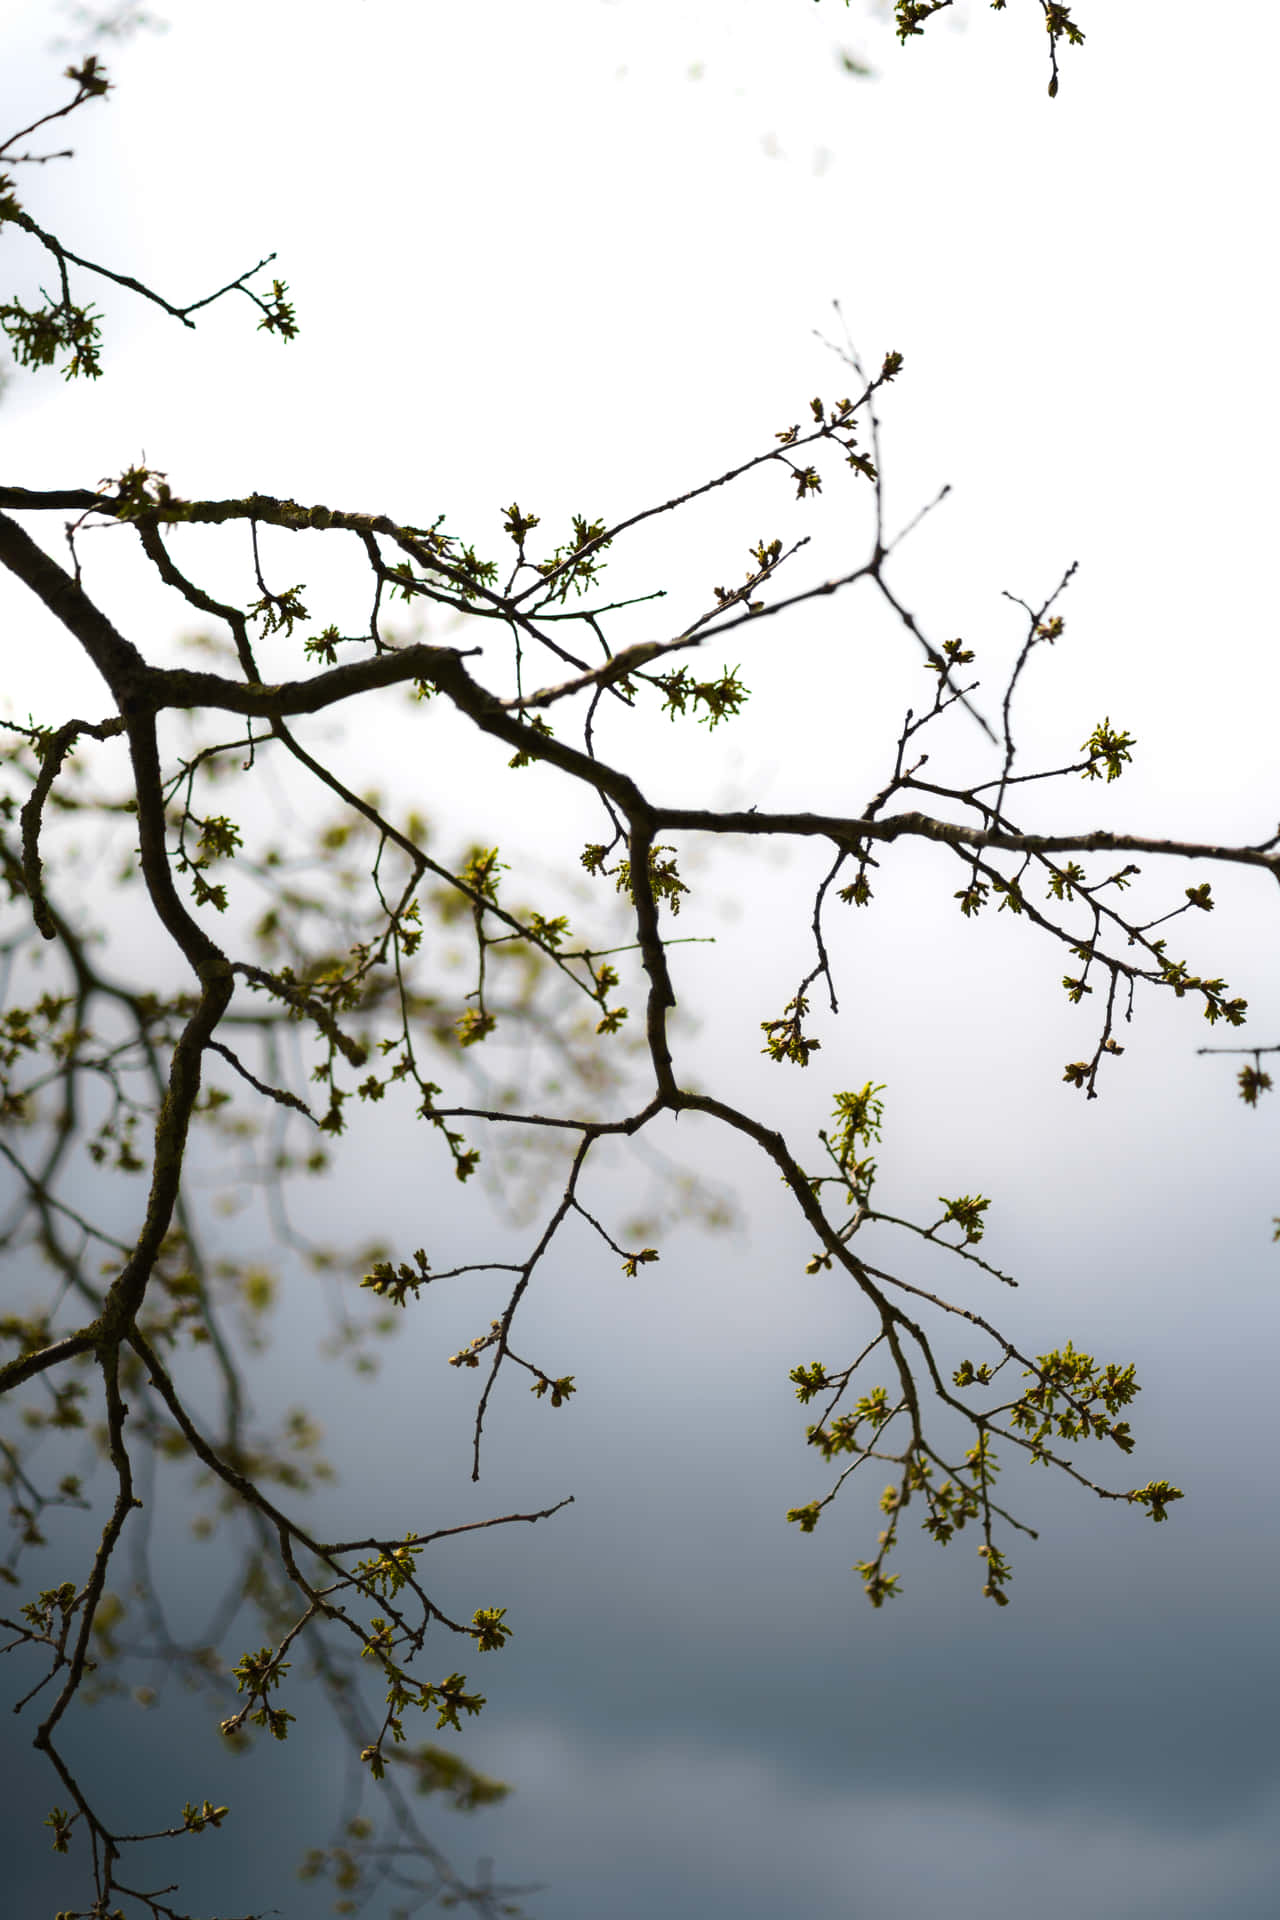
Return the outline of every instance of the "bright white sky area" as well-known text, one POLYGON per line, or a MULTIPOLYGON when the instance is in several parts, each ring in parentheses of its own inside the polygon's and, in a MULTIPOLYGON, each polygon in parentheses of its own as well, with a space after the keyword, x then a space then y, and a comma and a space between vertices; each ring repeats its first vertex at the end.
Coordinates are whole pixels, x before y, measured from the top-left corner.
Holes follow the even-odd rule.
MULTIPOLYGON (((0 403, 0 481, 87 487, 144 456, 184 495, 269 493, 448 526, 493 551, 511 499, 556 527, 576 512, 613 518, 708 479, 853 382, 813 332, 837 333, 833 299, 870 366, 896 348, 906 367, 882 404, 889 525, 954 489, 901 554, 893 577, 930 636, 975 646, 989 710, 1023 630, 1002 589, 1038 602, 1075 560, 1064 640, 1035 661, 1019 706, 1025 764, 1068 761, 1103 715, 1138 736, 1134 766, 1116 787, 1075 784, 1045 816, 1177 837, 1263 841, 1277 828, 1275 539, 1274 8, 1077 0, 1087 45, 1066 51, 1053 103, 1039 6, 963 4, 901 49, 883 9, 831 0, 168 1, 167 30, 100 47, 116 91, 73 122, 76 159, 26 173, 24 203, 70 246, 187 302, 276 250, 303 329, 290 347, 257 333, 248 302, 225 300, 193 332, 104 288, 105 377, 92 389, 16 375, 0 403)), ((538 1920, 775 1920, 815 1912, 914 1920, 1076 1915, 1083 1887, 1106 1920, 1254 1920, 1275 1913, 1274 1417, 1279 1111, 1244 1111, 1229 1063, 1195 1058, 1208 1041, 1280 1041, 1274 886, 1215 871, 1219 912, 1185 930, 1189 958, 1251 1001, 1245 1034, 1212 1033, 1188 1003, 1143 1005, 1098 1102, 1061 1085, 1061 1063, 1092 1051, 1095 1025, 1063 1002, 1061 955, 1014 925, 961 921, 949 873, 916 856, 874 911, 832 937, 847 998, 810 1083, 756 1057, 756 1036, 808 964, 808 901, 824 864, 754 857, 707 871, 718 947, 688 948, 689 1058, 799 1137, 826 1121, 832 1085, 889 1083, 881 1180, 922 1211, 941 1190, 994 1193, 986 1251, 1025 1282, 1007 1321, 1040 1351, 1067 1339, 1140 1363, 1138 1480, 1166 1474, 1189 1494, 1164 1528, 1037 1485, 1045 1537, 1020 1551, 1014 1605, 997 1618, 972 1575, 920 1542, 899 1551, 904 1598, 874 1615, 849 1572, 876 1524, 864 1502, 802 1540, 781 1512, 825 1488, 786 1370, 845 1341, 847 1314, 745 1156, 707 1161, 743 1198, 747 1228, 720 1240, 684 1236, 627 1292, 585 1270, 531 1308, 542 1338, 561 1341, 585 1390, 558 1425, 510 1415, 485 1506, 579 1494, 562 1527, 475 1557, 521 1624, 465 1752, 518 1788, 507 1808, 447 1837, 544 1886, 538 1920)), ((641 748, 666 800, 725 795, 823 809, 863 801, 887 774, 903 705, 929 697, 908 639, 860 603, 839 601, 734 638, 753 704, 714 740, 651 730, 641 748)), ((670 588, 674 609, 743 570, 752 540, 811 530, 794 585, 856 565, 868 538, 847 490, 802 510, 771 471, 740 496, 656 525, 613 559, 610 586, 670 588)), ((221 1790, 245 1808, 235 1885, 200 1883, 202 1907, 320 1911, 289 1875, 308 1818, 341 1776, 312 1750, 258 1757, 221 1790)), ((424 1445, 453 1447, 469 1384, 452 1375, 428 1406, 409 1339, 382 1376, 379 1443, 346 1468, 347 1497, 409 1515, 424 1445)), ((61 98, 60 14, 11 0, 0 28, 0 126, 22 124, 61 98)), ((82 671, 3 589, 4 695, 22 718, 82 671)), ((99 537, 91 552, 115 617, 157 658, 187 625, 99 537)), ((501 832, 505 797, 448 763, 393 770, 438 813, 462 793, 477 837, 501 832)), ((326 1373, 292 1346, 299 1396, 326 1397, 334 1456, 361 1431, 363 1386, 326 1373)), ((396 1229, 414 1161, 389 1133, 361 1178, 396 1229)), ((189 1733, 129 1721, 139 1775, 175 1765, 189 1733)), ((548 785, 529 806, 574 859, 586 833, 548 785)), ((6 234, 1 293, 33 268, 6 234)), ((33 1857, 30 1911, 63 1897, 33 1857)))

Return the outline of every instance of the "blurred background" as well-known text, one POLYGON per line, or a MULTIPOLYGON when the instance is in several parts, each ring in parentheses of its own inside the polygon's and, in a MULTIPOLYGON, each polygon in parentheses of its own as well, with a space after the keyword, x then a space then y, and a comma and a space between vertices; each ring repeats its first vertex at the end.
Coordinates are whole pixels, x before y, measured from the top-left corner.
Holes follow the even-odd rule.
MULTIPOLYGON (((1064 764, 1104 714, 1139 740, 1124 781, 1039 797, 1025 817, 1209 840, 1265 840, 1275 829, 1276 617, 1270 587, 1277 384, 1267 243, 1275 18, 1251 8, 1230 34, 1188 1, 1119 11, 1078 0, 1087 45, 1065 50, 1054 102, 1039 8, 960 6, 903 49, 885 8, 650 0, 166 4, 159 26, 92 43, 74 10, 10 1, 0 47, 0 124, 19 126, 62 99, 61 68, 93 44, 117 90, 68 129, 76 160, 27 171, 23 201, 69 245, 186 302, 277 248, 303 330, 286 350, 228 300, 189 331, 105 290, 106 377, 91 387, 14 374, 0 400, 6 482, 86 487, 144 457, 183 495, 265 493, 446 524, 488 551, 513 497, 552 529, 577 512, 613 519, 707 479, 854 382, 824 342, 848 331, 873 368, 891 348, 906 360, 882 407, 889 526, 953 488, 896 559, 893 580, 934 641, 963 635, 992 712, 1026 625, 1005 591, 1039 604, 1075 560, 1064 640, 1034 662, 1019 698, 1021 766, 1064 764)), ((1232 1062, 1197 1058, 1202 1044, 1280 1041, 1275 902, 1261 877, 1213 872, 1216 915, 1179 924, 1171 946, 1251 1002, 1244 1033, 1211 1032, 1189 1001, 1143 1003, 1095 1103, 1061 1085, 1062 1063, 1093 1051, 1092 1018, 1064 1002, 1061 956, 1025 925, 961 920, 940 852, 908 848, 830 936, 842 1008, 807 1074, 759 1058, 757 1036, 810 965, 808 915, 823 856, 689 851, 684 930, 717 942, 680 949, 681 1070, 810 1142, 838 1087, 887 1084, 880 1204, 928 1220, 940 1192, 993 1195, 984 1252, 1023 1286, 964 1295, 1037 1353, 1067 1341, 1139 1366, 1138 1450, 1122 1479, 1170 1478, 1187 1496, 1160 1528, 1039 1473, 1007 1491, 1042 1534, 1017 1546, 1011 1607, 990 1607, 968 1535, 942 1553, 910 1530, 896 1557, 903 1598, 873 1613, 849 1568, 875 1537, 874 1487, 852 1491, 804 1538, 783 1514, 827 1489, 786 1374, 800 1361, 846 1362, 863 1343, 858 1311, 754 1159, 688 1115, 652 1142, 721 1201, 726 1225, 664 1230, 661 1262, 627 1281, 588 1235, 567 1236, 521 1313, 527 1345, 580 1385, 566 1410, 500 1396, 479 1488, 467 1480, 475 1376, 442 1365, 501 1305, 496 1283, 421 1302, 369 1381, 324 1357, 329 1315, 300 1275, 277 1304, 277 1344, 245 1364, 263 1408, 311 1407, 341 1477, 314 1501, 318 1530, 432 1527, 575 1496, 551 1522, 450 1546, 437 1579, 454 1610, 505 1603, 516 1638, 476 1664, 491 1703, 457 1748, 515 1792, 498 1808, 432 1819, 444 1850, 545 1889, 528 1903, 544 1920, 758 1920, 830 1910, 894 1920, 1099 1910, 1122 1920, 1249 1920, 1275 1912, 1277 1528, 1271 1438, 1280 1196, 1274 1114, 1240 1104, 1232 1062)), ((885 781, 904 707, 930 698, 918 651, 865 600, 837 598, 737 637, 752 701, 731 727, 639 729, 638 759, 664 800, 852 809, 885 781)), ((167 1694, 147 1712, 125 1699, 80 1716, 72 1747, 145 1805, 207 1794, 232 1805, 233 1829, 184 1844, 172 1868, 189 1911, 321 1913, 330 1892, 297 1883, 296 1860, 342 1813, 347 1763, 319 1702, 286 1747, 222 1754, 209 1707, 167 1694)), ((869 499, 843 489, 802 508, 774 471, 643 531, 611 558, 610 591, 669 590, 662 630, 744 568, 756 538, 812 533, 791 585, 845 572, 867 553, 869 499)), ((353 778, 372 767, 463 844, 507 836, 513 805, 548 888, 599 830, 543 768, 512 790, 436 719, 431 733, 332 740, 353 778)), ((311 1206, 313 1230, 474 1258, 476 1203, 399 1123, 364 1115, 311 1206)), ((37 1827, 56 1795, 11 1721, 4 1764, 12 1911, 40 1916, 80 1896, 37 1827)), ((84 669, 7 587, 0 594, 9 710, 61 716, 84 669)), ((131 637, 158 659, 190 624, 100 535, 90 582, 131 637)), ((218 1565, 161 1490, 156 1521, 175 1620, 194 1618, 218 1565)), ((645 1209, 664 1173, 619 1154, 592 1190, 613 1219, 645 1209)), ((939 770, 991 771, 983 738, 955 714, 939 770)), ((342 581, 287 542, 267 552, 341 601, 342 581)), ((494 1211, 484 1249, 523 1248, 528 1233, 494 1211)), ((45 1555, 51 1582, 82 1535, 69 1523, 45 1555)), ((1201 870, 1144 876, 1174 904, 1201 870)), ((649 637, 653 612, 636 609, 615 640, 649 637)), ((7 236, 9 277, 33 271, 7 236)))

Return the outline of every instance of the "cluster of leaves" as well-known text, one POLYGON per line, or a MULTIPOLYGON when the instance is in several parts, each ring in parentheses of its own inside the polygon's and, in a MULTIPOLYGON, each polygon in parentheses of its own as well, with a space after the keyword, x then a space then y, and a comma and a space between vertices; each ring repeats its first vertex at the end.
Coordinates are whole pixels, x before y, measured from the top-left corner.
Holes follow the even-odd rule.
POLYGON ((16 150, 30 135, 74 113, 90 101, 104 100, 113 89, 97 56, 91 53, 78 65, 69 66, 64 75, 76 88, 71 100, 24 127, 0 145, 0 230, 10 224, 36 239, 53 261, 58 275, 58 293, 52 294, 41 287, 39 304, 17 295, 0 303, 0 325, 18 366, 32 371, 52 367, 61 359, 64 378, 97 380, 102 372, 100 312, 90 303, 72 295, 72 267, 128 288, 190 326, 193 313, 234 290, 245 294, 260 312, 259 327, 287 341, 297 336, 297 321, 286 283, 274 279, 269 294, 261 294, 250 283, 272 255, 217 292, 180 309, 132 278, 80 257, 39 226, 19 198, 12 167, 65 155, 34 155, 16 150))
MULTIPOLYGON (((1056 97, 1060 86, 1057 56, 1059 42, 1074 47, 1084 44, 1085 35, 1073 18, 1070 8, 1060 0, 1035 0, 1041 10, 1050 46, 1051 74, 1048 88, 1049 98, 1056 97)), ((954 0, 895 0, 894 16, 898 38, 904 44, 912 38, 922 35, 929 19, 954 5, 954 0)), ((1005 10, 1008 0, 988 0, 993 11, 1005 10)))
POLYGON ((812 1179, 814 1193, 834 1178, 858 1211, 809 1264, 810 1273, 839 1261, 879 1296, 880 1329, 851 1365, 836 1369, 819 1360, 790 1370, 796 1396, 803 1405, 828 1395, 821 1417, 806 1428, 807 1442, 827 1461, 850 1458, 825 1496, 789 1509, 787 1519, 809 1534, 854 1472, 870 1459, 894 1464, 899 1477, 886 1488, 878 1505, 888 1518, 872 1557, 854 1563, 870 1603, 877 1608, 901 1592, 898 1575, 886 1573, 885 1562, 897 1543, 900 1519, 914 1498, 923 1509, 922 1528, 937 1544, 947 1545, 972 1522, 979 1526, 984 1596, 1006 1606, 1012 1567, 992 1535, 999 1521, 1033 1536, 1033 1531, 992 1497, 1000 1467, 994 1441, 1001 1436, 1034 1464, 1056 1466, 1103 1498, 1139 1505, 1159 1522, 1182 1493, 1164 1479, 1130 1489, 1106 1489, 1089 1480, 1053 1444, 1108 1439, 1126 1455, 1135 1445, 1129 1422, 1115 1417, 1139 1392, 1133 1364, 1099 1363, 1070 1344, 1029 1360, 985 1319, 899 1278, 849 1251, 855 1235, 874 1221, 915 1234, 1013 1284, 969 1250, 983 1239, 990 1200, 978 1194, 941 1199, 944 1215, 926 1230, 870 1205, 876 1169, 864 1150, 881 1136, 884 1088, 868 1082, 859 1092, 837 1095, 836 1128, 819 1136, 840 1173, 812 1179), (955 1390, 988 1388, 1011 1363, 1021 1363, 1027 1386, 1012 1399, 975 1407, 945 1387, 931 1336, 888 1296, 898 1288, 982 1326, 997 1351, 995 1360, 962 1360, 951 1376, 955 1390), (940 1450, 925 1428, 915 1374, 904 1358, 907 1341, 918 1347, 940 1403, 962 1417, 974 1436, 958 1459, 940 1450), (883 1345, 899 1370, 895 1391, 880 1382, 853 1397, 855 1379, 883 1345), (960 1244, 938 1237, 948 1224, 962 1228, 960 1244))
POLYGON ((725 667, 718 678, 697 680, 685 666, 665 674, 654 676, 655 682, 662 690, 667 711, 673 719, 688 712, 697 712, 700 722, 712 730, 723 721, 737 715, 750 695, 738 676, 739 669, 725 667))

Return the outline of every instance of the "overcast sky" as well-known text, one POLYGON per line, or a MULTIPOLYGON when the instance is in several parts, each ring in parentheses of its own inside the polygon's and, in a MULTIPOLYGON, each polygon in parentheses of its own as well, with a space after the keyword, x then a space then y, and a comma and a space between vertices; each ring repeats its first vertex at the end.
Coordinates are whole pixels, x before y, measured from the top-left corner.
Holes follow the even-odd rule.
MULTIPOLYGON (((27 177, 26 203, 70 245, 187 300, 277 248, 304 330, 286 351, 227 302, 195 332, 105 296, 107 376, 91 390, 17 378, 0 408, 6 481, 85 486, 145 455, 184 494, 264 492, 448 523, 487 548, 512 497, 543 515, 620 514, 709 477, 849 382, 820 341, 837 299, 869 363, 897 348, 907 363, 883 410, 890 521, 955 488, 900 561, 902 589, 936 639, 962 633, 998 671, 1020 634, 1003 589, 1035 600, 1077 559, 1065 639, 1025 693, 1025 754, 1069 758, 1104 712, 1141 743, 1125 781, 1063 796, 1072 822, 1255 841, 1274 832, 1276 368, 1271 258, 1276 17, 1257 5, 1220 24, 1190 0, 1122 9, 1084 0, 1055 103, 1034 0, 959 7, 906 49, 866 6, 668 0, 343 0, 170 0, 167 31, 103 49, 118 91, 76 122, 77 161, 27 177), (841 70, 842 47, 876 69, 871 80, 841 70)), ((799 1361, 853 1357, 861 1323, 760 1168, 687 1115, 654 1143, 736 1194, 740 1224, 719 1237, 675 1230, 635 1283, 577 1239, 528 1306, 528 1341, 580 1380, 570 1410, 502 1403, 480 1489, 464 1480, 469 1377, 438 1361, 498 1310, 475 1297, 433 1303, 385 1361, 371 1434, 366 1386, 323 1366, 302 1312, 259 1388, 321 1404, 342 1479, 325 1512, 422 1527, 576 1495, 549 1525, 457 1551, 441 1574, 459 1608, 506 1601, 518 1636, 482 1676, 491 1703, 460 1749, 518 1790, 500 1811, 440 1826, 445 1845, 547 1889, 529 1904, 541 1920, 772 1920, 819 1911, 901 1920, 1098 1911, 1119 1920, 1258 1920, 1276 1909, 1276 1537, 1271 1361, 1278 1324, 1276 1115, 1245 1112, 1190 1003, 1144 1006, 1100 1100, 1086 1105, 1060 1075, 1094 1040, 1060 993, 1061 959, 1016 926, 959 921, 949 867, 916 855, 873 912, 833 936, 846 1007, 808 1081, 757 1058, 756 1036, 807 964, 807 903, 819 860, 724 859, 706 870, 705 946, 681 953, 688 1063, 804 1142, 826 1118, 833 1085, 888 1082, 882 1201, 925 1214, 939 1191, 994 1194, 985 1252, 1024 1281, 1013 1301, 973 1297, 1037 1352, 1068 1339, 1140 1366, 1134 1482, 1167 1476, 1188 1493, 1161 1528, 1036 1475, 1022 1490, 1044 1532, 1018 1550, 1011 1607, 984 1602, 971 1546, 902 1545, 902 1599, 875 1614, 853 1576, 877 1517, 852 1497, 806 1539, 782 1515, 826 1488, 786 1374, 799 1361)), ((673 801, 708 793, 820 808, 861 802, 888 772, 886 740, 923 676, 901 633, 837 601, 743 662, 757 701, 714 739, 651 735, 643 748, 673 801)), ((291 1870, 337 1804, 342 1764, 319 1735, 235 1764, 216 1752, 207 1707, 86 1719, 78 1739, 148 1792, 227 1798, 238 1835, 182 1861, 191 1911, 324 1911, 291 1870)), ((693 522, 646 536, 614 577, 687 595, 740 566, 787 492, 762 488, 693 522)), ((1251 1000, 1250 1041, 1280 1040, 1272 889, 1223 873, 1193 956, 1251 1000)), ((423 1206, 417 1143, 370 1119, 317 1211, 340 1230, 357 1189, 377 1231, 420 1244, 423 1206)), ((60 97, 51 7, 12 3, 0 34, 0 121, 19 125, 60 97)), ((3 593, 12 710, 39 712, 80 670, 3 593)), ((448 755, 396 771, 466 838, 499 829, 505 799, 448 755)), ((115 613, 158 658, 185 622, 96 553, 115 613)), ((77 1897, 21 1828, 23 1920, 77 1897)), ((815 509, 814 578, 863 557, 830 501, 815 509)), ((18 1737, 5 1753, 15 1817, 53 1803, 18 1737)), ((547 790, 538 801, 576 859, 582 807, 547 790)), ((466 1245, 453 1190, 431 1195, 432 1226, 466 1245)), ((172 1576, 181 1599, 209 1577, 196 1551, 172 1576)), ((614 1205, 640 1190, 620 1164, 614 1205)))

